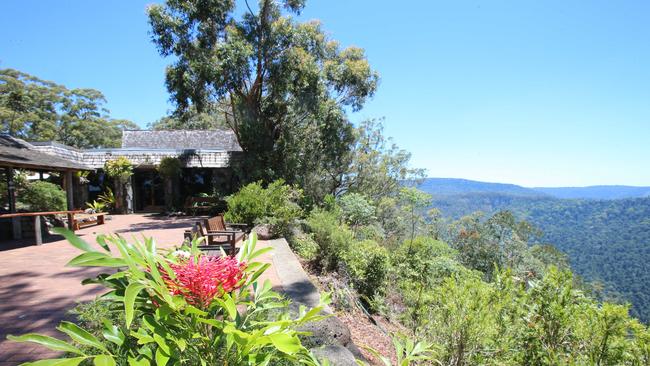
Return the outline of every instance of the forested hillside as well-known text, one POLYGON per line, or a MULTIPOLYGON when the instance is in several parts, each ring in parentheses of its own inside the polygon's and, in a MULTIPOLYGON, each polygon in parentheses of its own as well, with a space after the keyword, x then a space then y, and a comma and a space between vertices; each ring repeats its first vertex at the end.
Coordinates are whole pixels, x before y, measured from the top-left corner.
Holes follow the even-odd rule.
POLYGON ((515 195, 520 196, 544 196, 545 194, 532 189, 512 184, 496 183, 492 183, 453 178, 426 178, 419 183, 418 188, 421 190, 433 195, 443 195, 469 193, 498 193, 515 195))
POLYGON ((576 199, 618 199, 633 198, 650 197, 650 187, 623 186, 617 185, 609 185, 605 186, 573 187, 544 187, 534 188, 534 190, 544 193, 557 198, 576 199))
POLYGON ((579 199, 606 200, 632 198, 639 198, 650 197, 650 187, 638 186, 612 185, 603 185, 580 187, 525 187, 513 184, 498 183, 486 182, 454 178, 426 178, 418 182, 419 189, 434 195, 445 195, 469 193, 496 193, 523 196, 539 197, 543 196, 550 197, 568 199, 579 199))
POLYGON ((526 197, 509 194, 485 193, 467 193, 458 195, 435 196, 432 205, 440 210, 442 215, 451 218, 459 218, 479 210, 487 214, 503 210, 511 210, 520 218, 528 220, 543 231, 542 241, 553 244, 569 255, 572 268, 587 280, 599 282, 605 285, 604 296, 611 298, 622 298, 633 303, 632 313, 647 322, 650 316, 650 198, 643 198, 619 200, 570 200, 545 197, 526 197))

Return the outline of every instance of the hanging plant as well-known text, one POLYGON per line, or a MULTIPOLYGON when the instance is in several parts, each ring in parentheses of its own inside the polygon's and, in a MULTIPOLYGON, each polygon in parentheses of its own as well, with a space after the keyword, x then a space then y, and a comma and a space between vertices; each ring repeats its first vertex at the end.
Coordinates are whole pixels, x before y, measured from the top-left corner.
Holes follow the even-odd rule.
POLYGON ((161 160, 157 168, 158 171, 161 176, 167 178, 173 178, 179 176, 181 172, 182 166, 181 168, 181 163, 179 159, 174 157, 165 157, 161 159, 161 160))
POLYGON ((115 179, 121 183, 126 183, 133 174, 133 166, 131 162, 125 157, 122 156, 115 159, 109 160, 105 162, 104 166, 104 170, 107 175, 111 178, 115 179))

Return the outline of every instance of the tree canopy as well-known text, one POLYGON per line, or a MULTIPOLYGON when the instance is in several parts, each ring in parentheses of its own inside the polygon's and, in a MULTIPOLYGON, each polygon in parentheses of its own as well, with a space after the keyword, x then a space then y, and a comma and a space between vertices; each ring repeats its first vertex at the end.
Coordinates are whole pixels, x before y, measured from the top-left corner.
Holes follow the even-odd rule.
POLYGON ((36 141, 54 140, 72 146, 81 148, 98 147, 116 147, 120 145, 122 129, 137 128, 135 124, 127 120, 110 118, 108 110, 104 108, 106 100, 102 93, 93 89, 68 89, 64 86, 12 69, 1 69, 0 74, 0 132, 24 139, 36 141))
POLYGON ((290 183, 301 183, 324 179, 332 183, 343 169, 353 140, 353 127, 346 117, 346 109, 359 110, 374 93, 378 83, 378 74, 372 70, 362 49, 354 47, 343 48, 327 36, 318 21, 300 23, 290 17, 303 9, 305 1, 286 1, 262 0, 256 8, 243 4, 246 10, 241 17, 236 17, 234 0, 184 1, 167 0, 164 5, 153 5, 148 10, 153 40, 161 55, 175 57, 166 72, 166 82, 179 116, 194 108, 199 114, 214 107, 223 115, 226 123, 235 133, 239 143, 246 154, 244 172, 248 181, 263 179, 267 183, 281 176, 290 183))

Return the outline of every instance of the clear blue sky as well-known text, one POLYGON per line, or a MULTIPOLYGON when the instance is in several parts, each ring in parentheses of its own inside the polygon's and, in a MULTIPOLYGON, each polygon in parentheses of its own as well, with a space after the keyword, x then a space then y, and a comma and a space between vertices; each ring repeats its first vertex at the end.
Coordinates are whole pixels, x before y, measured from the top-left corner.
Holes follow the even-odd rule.
MULTIPOLYGON (((412 152, 414 166, 426 168, 430 176, 454 177, 537 186, 612 184, 650 185, 650 1, 446 1, 310 0, 301 19, 321 18, 327 31, 343 44, 365 47, 371 64, 383 76, 378 93, 361 112, 350 116, 353 121, 374 117, 386 117, 386 131, 401 146, 412 152)), ((104 91, 113 117, 130 119, 143 126, 165 114, 170 108, 162 74, 168 61, 160 57, 149 40, 145 6, 154 1, 71 1, 3 0, 0 4, 0 67, 14 68, 72 87, 90 87, 104 91)))

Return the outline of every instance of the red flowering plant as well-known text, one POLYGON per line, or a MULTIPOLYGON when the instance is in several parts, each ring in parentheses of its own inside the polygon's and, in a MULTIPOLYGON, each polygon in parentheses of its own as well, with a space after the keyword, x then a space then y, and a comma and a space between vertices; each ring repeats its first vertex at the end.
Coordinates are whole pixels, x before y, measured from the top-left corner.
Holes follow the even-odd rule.
POLYGON ((214 298, 238 289, 242 286, 246 278, 246 263, 229 256, 202 256, 187 258, 182 256, 178 263, 169 264, 176 278, 172 279, 166 273, 162 273, 165 282, 173 295, 182 295, 188 303, 199 308, 204 309, 209 306, 214 298))
POLYGON ((97 236, 98 248, 90 245, 69 231, 60 230, 70 243, 84 252, 68 262, 69 266, 110 267, 110 272, 84 282, 103 285, 109 290, 99 298, 109 304, 109 310, 120 314, 102 319, 105 328, 92 333, 71 322, 62 322, 57 329, 72 338, 68 342, 42 335, 30 334, 9 338, 15 341, 37 343, 54 350, 66 352, 63 358, 38 361, 45 365, 76 365, 93 363, 97 365, 258 365, 280 363, 319 365, 317 361, 301 342, 296 328, 308 322, 324 319, 320 314, 327 299, 318 307, 309 310, 301 306, 297 318, 291 319, 287 311, 289 303, 273 290, 268 280, 261 284, 257 280, 270 265, 255 260, 271 248, 257 249, 255 234, 244 243, 236 257, 206 255, 199 250, 200 238, 186 243, 178 250, 158 250, 152 238, 130 244, 122 236, 97 236), (109 319, 124 319, 120 323, 109 319))

